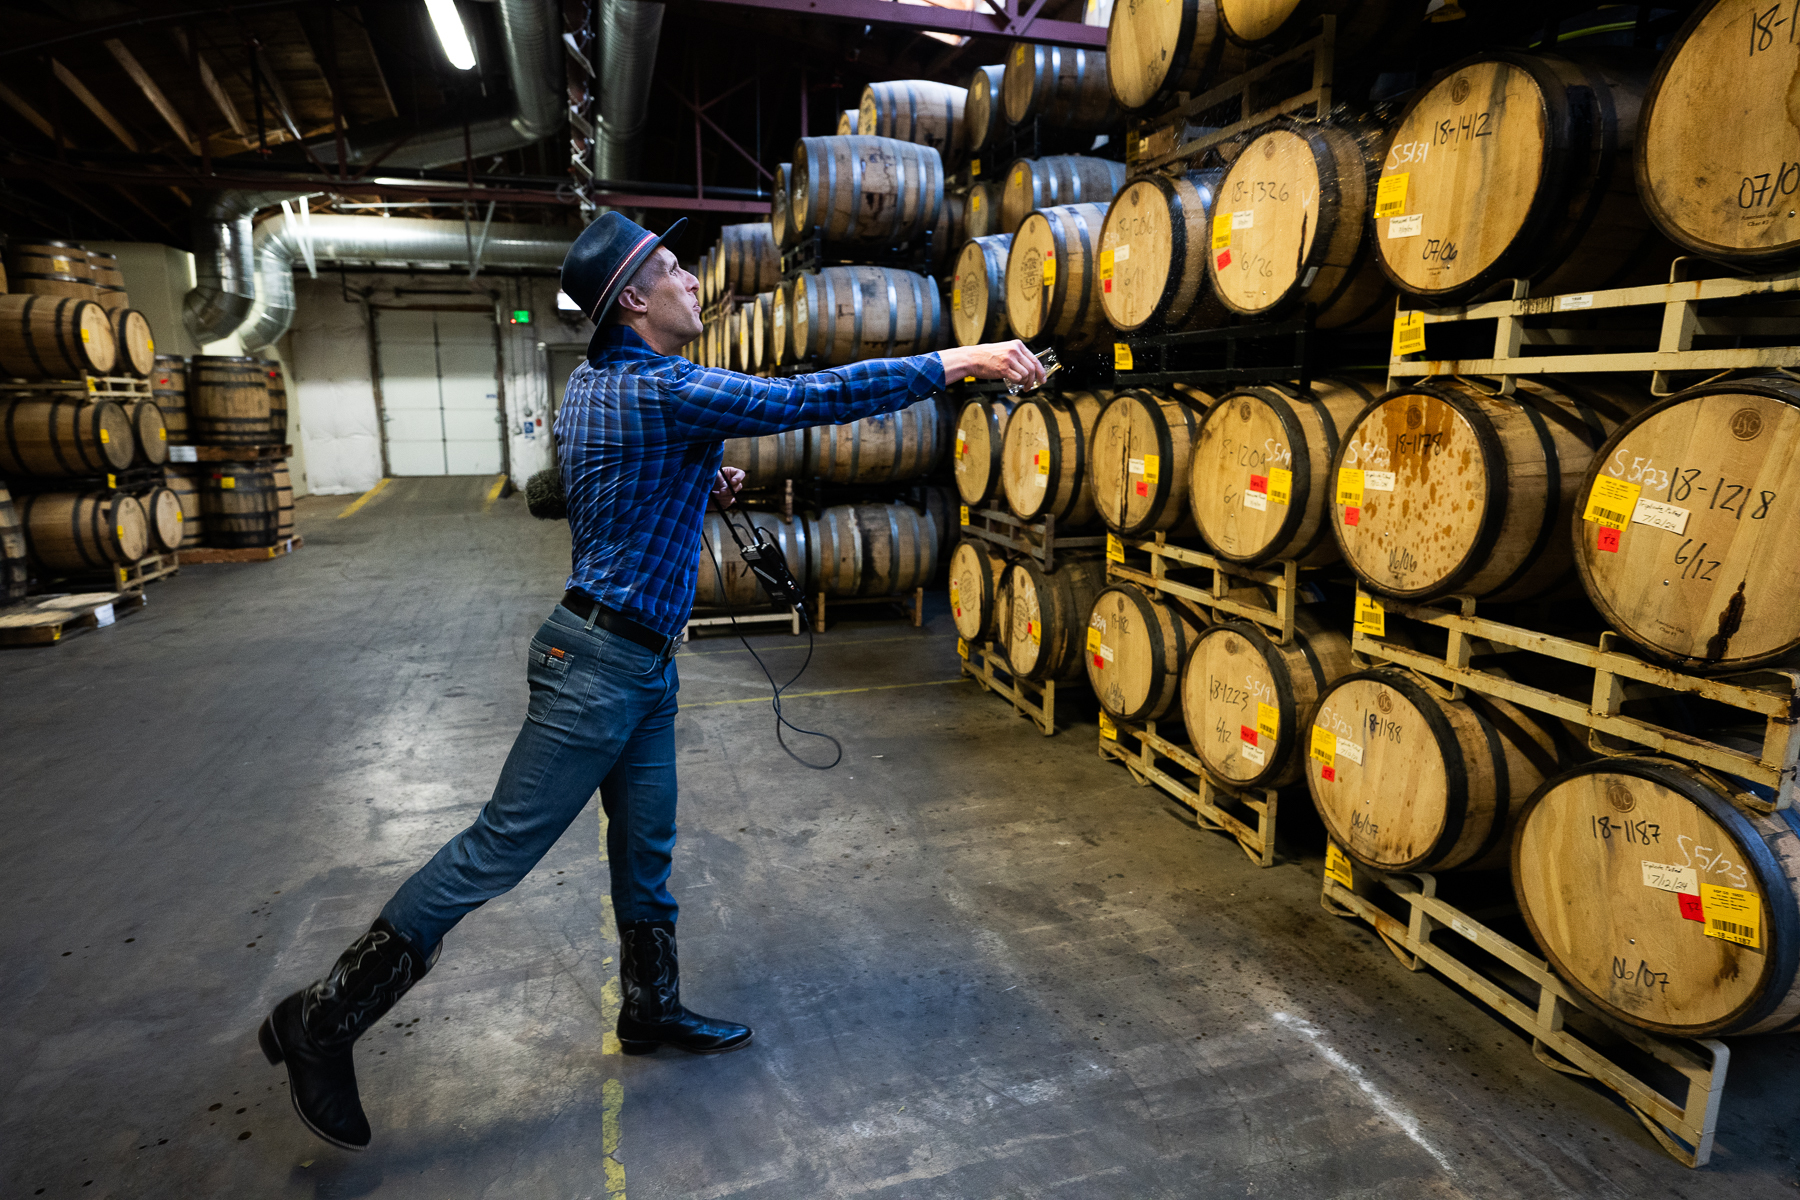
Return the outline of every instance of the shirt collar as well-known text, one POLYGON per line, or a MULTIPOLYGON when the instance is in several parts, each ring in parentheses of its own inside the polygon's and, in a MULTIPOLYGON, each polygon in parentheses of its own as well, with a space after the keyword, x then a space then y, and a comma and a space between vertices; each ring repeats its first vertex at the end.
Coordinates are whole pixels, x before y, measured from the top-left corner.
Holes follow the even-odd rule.
POLYGON ((599 330, 590 346, 589 360, 596 369, 627 362, 656 360, 664 357, 654 350, 645 339, 629 326, 613 323, 599 330))

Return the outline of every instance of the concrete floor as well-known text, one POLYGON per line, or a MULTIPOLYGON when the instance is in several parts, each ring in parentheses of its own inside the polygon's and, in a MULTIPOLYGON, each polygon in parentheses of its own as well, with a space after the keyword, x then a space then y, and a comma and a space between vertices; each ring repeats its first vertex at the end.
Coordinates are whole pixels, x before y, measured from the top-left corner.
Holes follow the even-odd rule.
MULTIPOLYGON (((400 481, 345 520, 343 497, 302 500, 303 552, 273 564, 191 568, 152 589, 147 610, 53 648, 0 654, 6 835, 0 839, 0 1195, 9 1196, 802 1198, 1225 1197, 1793 1196, 1797 1182, 1793 1039, 1738 1042, 1713 1166, 1681 1169, 1609 1095, 1543 1068, 1521 1038, 1428 973, 1407 974, 1367 930, 1321 912, 1314 857, 1263 870, 1094 753, 1091 723, 1047 739, 958 676, 949 623, 845 622, 822 639, 789 714, 844 739, 845 763, 829 774, 798 769, 774 745, 763 679, 735 641, 714 637, 683 651, 683 828, 676 873, 688 1002, 757 1027, 752 1048, 716 1059, 608 1054, 618 984, 594 807, 518 890, 476 913, 448 938, 440 967, 357 1050, 375 1146, 361 1156, 338 1152, 303 1131, 253 1032, 272 1002, 320 973, 403 879, 485 800, 523 713, 525 642, 561 589, 567 527, 531 522, 518 499, 485 503, 486 480, 400 481)), ((793 639, 764 635, 772 663, 798 663, 793 639)))

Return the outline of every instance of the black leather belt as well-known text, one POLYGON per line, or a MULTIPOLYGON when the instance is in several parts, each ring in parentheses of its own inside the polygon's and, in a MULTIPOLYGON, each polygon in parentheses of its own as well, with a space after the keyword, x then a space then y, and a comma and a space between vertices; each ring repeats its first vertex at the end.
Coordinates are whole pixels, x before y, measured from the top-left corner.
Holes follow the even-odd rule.
POLYGON ((578 590, 572 589, 565 592, 560 604, 585 622, 591 617, 594 625, 625 638, 665 658, 672 656, 679 644, 679 638, 662 635, 649 627, 592 599, 578 590))

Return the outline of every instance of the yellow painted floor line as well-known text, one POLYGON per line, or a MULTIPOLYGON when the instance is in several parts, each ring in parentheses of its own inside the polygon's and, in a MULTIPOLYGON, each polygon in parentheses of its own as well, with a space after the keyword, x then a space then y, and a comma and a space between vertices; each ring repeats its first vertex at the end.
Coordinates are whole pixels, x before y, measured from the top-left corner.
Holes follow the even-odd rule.
POLYGON ((484 512, 488 511, 499 498, 508 480, 508 475, 500 474, 486 496, 483 507, 484 512))
MULTIPOLYGON (((968 677, 959 676, 955 678, 906 683, 826 690, 783 693, 783 701, 799 698, 838 695, 961 683, 970 681, 968 677)), ((769 703, 769 696, 756 696, 748 698, 686 704, 679 706, 684 710, 706 707, 752 703, 769 703)))
POLYGON ((376 485, 361 495, 337 515, 338 519, 349 517, 358 511, 371 500, 388 487, 392 481, 391 477, 383 477, 376 485))
MULTIPOLYGON (((620 1065, 621 1048, 615 1031, 622 1001, 617 961, 616 919, 610 894, 601 898, 602 938, 614 947, 614 954, 606 958, 603 965, 611 968, 602 987, 600 1018, 603 1023, 602 1060, 609 1075, 602 1083, 602 1152, 607 1200, 626 1200, 625 1168, 619 1156, 622 1111, 624 1096, 623 1082, 615 1073, 620 1065)), ((608 820, 604 807, 599 805, 598 858, 610 869, 607 852, 608 820)))
MULTIPOLYGON (((922 634, 913 636, 857 639, 827 639, 818 643, 815 648, 820 650, 896 642, 911 642, 916 643, 938 640, 951 641, 957 636, 953 634, 941 635, 922 634)), ((749 653, 740 645, 735 649, 701 650, 697 651, 684 649, 681 653, 685 656, 699 656, 749 653)), ((757 652, 761 654, 776 650, 806 650, 806 643, 783 643, 757 646, 757 652)))

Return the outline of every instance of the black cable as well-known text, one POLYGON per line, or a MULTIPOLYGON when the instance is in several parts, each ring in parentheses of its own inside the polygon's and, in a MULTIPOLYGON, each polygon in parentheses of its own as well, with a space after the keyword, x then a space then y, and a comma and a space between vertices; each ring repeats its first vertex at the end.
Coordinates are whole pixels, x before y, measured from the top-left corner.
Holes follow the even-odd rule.
MULTIPOLYGON (((810 619, 802 607, 799 613, 806 622, 809 641, 807 655, 801 666, 785 684, 776 684, 772 673, 748 641, 732 613, 728 613, 734 631, 764 674, 772 688, 772 708, 777 721, 776 732, 778 743, 787 755, 801 765, 813 770, 829 770, 838 765, 843 758, 843 748, 837 738, 823 732, 806 730, 792 723, 782 713, 781 704, 782 694, 802 677, 809 665, 816 645, 816 632, 810 619), (822 765, 807 761, 786 745, 782 731, 784 726, 799 734, 821 738, 834 746, 836 754, 832 762, 822 765)), ((724 575, 720 557, 702 530, 702 539, 714 564, 717 576, 722 582, 724 575)), ((744 543, 730 517, 721 504, 720 513, 735 541, 742 547, 744 543)))

